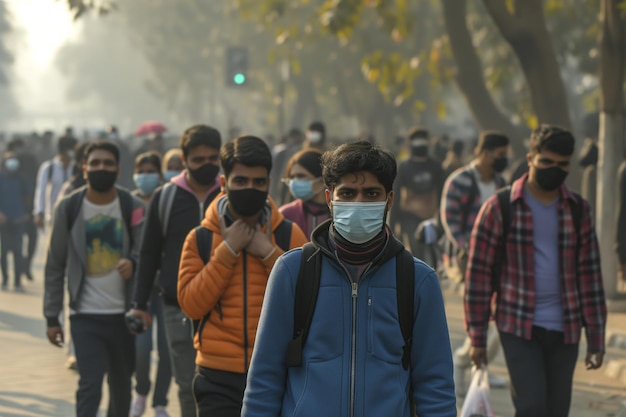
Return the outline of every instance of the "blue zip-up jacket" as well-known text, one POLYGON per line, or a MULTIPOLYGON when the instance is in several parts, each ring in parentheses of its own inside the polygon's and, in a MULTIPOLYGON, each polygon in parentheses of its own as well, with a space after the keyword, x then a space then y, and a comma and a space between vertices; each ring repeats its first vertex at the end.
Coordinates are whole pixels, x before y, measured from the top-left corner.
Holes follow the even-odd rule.
POLYGON ((299 367, 287 368, 285 362, 287 346, 293 337, 294 298, 302 251, 296 248, 280 257, 271 272, 264 300, 243 403, 242 417, 318 417, 353 417, 410 416, 410 394, 420 417, 456 417, 451 347, 440 286, 435 271, 415 258, 414 326, 410 370, 402 367, 403 339, 399 322, 396 295, 396 254, 403 249, 402 244, 392 237, 357 284, 353 284, 350 277, 328 245, 328 230, 332 221, 327 221, 314 230, 312 242, 323 254, 320 286, 315 311, 303 351, 303 364, 299 367))

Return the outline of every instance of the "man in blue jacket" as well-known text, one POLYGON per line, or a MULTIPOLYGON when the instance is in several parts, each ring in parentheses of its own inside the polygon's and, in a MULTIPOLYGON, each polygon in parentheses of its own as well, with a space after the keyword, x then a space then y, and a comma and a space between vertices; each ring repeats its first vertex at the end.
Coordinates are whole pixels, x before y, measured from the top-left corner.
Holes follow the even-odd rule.
POLYGON ((290 251, 277 260, 269 278, 247 382, 242 412, 243 417, 276 416, 410 416, 412 403, 420 417, 455 417, 456 413, 451 349, 442 296, 436 274, 429 266, 414 258, 414 305, 410 365, 403 367, 403 338, 398 310, 396 284, 396 255, 405 249, 384 223, 393 202, 392 186, 398 168, 392 155, 364 141, 344 145, 324 154, 322 163, 327 202, 333 217, 313 231, 312 242, 322 256, 319 289, 314 313, 302 351, 302 363, 298 366, 287 367, 287 348, 293 337, 295 293, 302 253, 301 249, 290 251))

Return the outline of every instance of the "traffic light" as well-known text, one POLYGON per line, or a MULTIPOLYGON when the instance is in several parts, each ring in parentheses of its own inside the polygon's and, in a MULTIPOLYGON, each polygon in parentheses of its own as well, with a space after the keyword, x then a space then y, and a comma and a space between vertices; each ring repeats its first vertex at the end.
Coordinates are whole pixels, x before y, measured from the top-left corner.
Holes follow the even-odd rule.
POLYGON ((245 85, 247 82, 247 64, 248 60, 247 49, 241 46, 228 46, 226 52, 226 85, 238 87, 245 85))

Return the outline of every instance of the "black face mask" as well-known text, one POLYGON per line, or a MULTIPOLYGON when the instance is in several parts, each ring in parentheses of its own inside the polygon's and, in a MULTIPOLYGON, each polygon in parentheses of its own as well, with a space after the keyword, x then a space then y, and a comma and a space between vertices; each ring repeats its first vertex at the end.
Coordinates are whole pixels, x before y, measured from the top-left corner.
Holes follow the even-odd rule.
POLYGON ((568 174, 567 172, 556 166, 553 167, 540 169, 535 167, 535 176, 536 180, 540 187, 546 191, 552 191, 556 189, 562 185, 568 174))
POLYGON ((259 190, 254 188, 245 188, 247 189, 233 190, 227 190, 228 200, 234 211, 241 216, 252 216, 260 212, 264 206, 267 198, 268 192, 259 190))
POLYGON ((214 183, 217 175, 219 171, 219 166, 215 165, 211 163, 207 163, 195 169, 188 169, 191 176, 195 181, 202 185, 210 185, 214 183))
POLYGON ((88 181, 91 188, 98 192, 106 192, 110 190, 115 184, 118 175, 117 171, 99 170, 95 170, 93 171, 87 171, 88 181))
POLYGON ((495 172, 499 173, 505 170, 508 165, 508 158, 506 157, 502 157, 498 158, 495 158, 491 168, 493 168, 495 172))
POLYGON ((426 157, 428 154, 428 150, 429 152, 428 146, 415 146, 411 147, 411 152, 412 156, 417 157, 426 157))

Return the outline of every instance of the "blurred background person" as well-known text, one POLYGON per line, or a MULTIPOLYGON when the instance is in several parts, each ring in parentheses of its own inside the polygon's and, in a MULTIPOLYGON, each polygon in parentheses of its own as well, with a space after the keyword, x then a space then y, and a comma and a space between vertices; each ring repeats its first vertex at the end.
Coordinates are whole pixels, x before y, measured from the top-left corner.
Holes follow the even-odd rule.
POLYGON ((0 173, 0 265, 2 276, 2 290, 7 290, 9 278, 8 271, 8 255, 10 251, 13 257, 14 281, 14 290, 19 293, 24 291, 21 281, 21 277, 23 265, 23 257, 22 248, 24 229, 24 225, 29 216, 28 207, 28 201, 31 194, 27 184, 20 174, 20 163, 17 155, 11 152, 4 152, 2 159, 2 169, 0 173))
POLYGON ((184 169, 182 157, 182 150, 179 148, 175 148, 167 151, 163 157, 162 167, 163 171, 163 178, 165 182, 169 182, 173 178, 180 174, 184 169))
MULTIPOLYGON (((155 417, 170 417, 165 408, 168 403, 167 395, 172 377, 172 373, 169 349, 166 336, 163 312, 163 303, 159 294, 158 285, 154 285, 148 307, 148 312, 154 321, 144 332, 136 336, 135 380, 136 378, 135 395, 131 404, 131 417, 140 417, 145 411, 148 395, 151 388, 150 369, 153 345, 153 334, 156 330, 158 361, 156 376, 152 398, 152 406, 155 411, 155 417), (156 329, 155 328, 154 320, 156 320, 156 329)), ((157 152, 147 152, 136 156, 133 179, 137 188, 133 191, 134 195, 142 199, 147 207, 154 192, 164 181, 161 169, 161 158, 157 152)), ((153 279, 158 283, 158 273, 153 279)))
POLYGON ((330 212, 324 193, 325 188, 322 180, 321 151, 317 149, 312 148, 302 150, 294 155, 289 161, 286 168, 284 182, 295 200, 280 207, 279 211, 288 219, 300 226, 306 237, 310 239, 311 233, 318 225, 330 217, 330 212))

